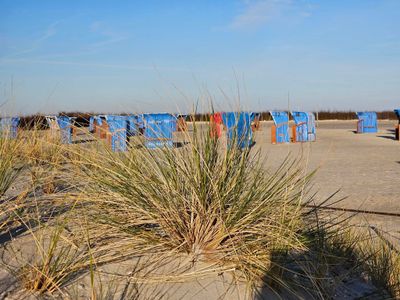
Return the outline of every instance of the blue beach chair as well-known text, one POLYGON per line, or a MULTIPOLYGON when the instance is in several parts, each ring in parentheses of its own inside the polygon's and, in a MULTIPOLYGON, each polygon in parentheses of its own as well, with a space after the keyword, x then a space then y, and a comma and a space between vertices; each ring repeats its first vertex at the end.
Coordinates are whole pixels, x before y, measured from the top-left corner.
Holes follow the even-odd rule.
POLYGON ((176 117, 171 114, 167 113, 153 113, 149 114, 145 114, 141 115, 141 120, 139 120, 139 128, 143 123, 143 135, 145 139, 144 143, 147 148, 152 149, 163 147, 173 147, 173 132, 176 132, 177 121, 176 117))
POLYGON ((293 142, 301 142, 316 141, 316 133, 315 118, 314 114, 309 112, 293 111, 291 114, 295 123, 295 125, 292 130, 292 138, 293 142))
POLYGON ((374 112, 357 112, 356 114, 358 118, 357 127, 357 133, 375 133, 378 131, 377 114, 374 112))
POLYGON ((18 127, 20 122, 20 118, 18 117, 8 117, 4 118, 0 118, 0 136, 4 138, 15 139, 16 139, 18 132, 18 127))
POLYGON ((223 123, 226 129, 228 145, 228 147, 232 146, 234 142, 238 148, 242 148, 250 147, 253 143, 253 132, 251 126, 254 119, 254 114, 247 112, 223 112, 222 117, 223 123))
POLYGON ((289 118, 287 112, 281 111, 270 111, 274 124, 271 129, 271 140, 272 144, 286 143, 290 143, 289 130, 289 118))

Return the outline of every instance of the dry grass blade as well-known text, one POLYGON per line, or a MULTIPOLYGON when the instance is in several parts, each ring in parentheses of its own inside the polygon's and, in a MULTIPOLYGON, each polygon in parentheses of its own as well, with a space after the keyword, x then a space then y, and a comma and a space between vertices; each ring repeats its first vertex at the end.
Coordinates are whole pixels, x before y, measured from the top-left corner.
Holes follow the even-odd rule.
MULTIPOLYGON (((37 293, 52 293, 57 291, 62 295, 64 294, 62 287, 85 271, 88 270, 92 262, 92 253, 89 242, 87 242, 85 234, 85 229, 77 227, 72 230, 68 225, 69 216, 63 216, 51 224, 43 224, 29 229, 29 234, 32 242, 26 246, 25 252, 30 249, 35 255, 25 253, 19 254, 16 249, 10 250, 16 261, 14 264, 21 266, 17 269, 10 267, 12 273, 15 273, 27 290, 37 293)), ((24 225, 29 228, 29 223, 24 225)))

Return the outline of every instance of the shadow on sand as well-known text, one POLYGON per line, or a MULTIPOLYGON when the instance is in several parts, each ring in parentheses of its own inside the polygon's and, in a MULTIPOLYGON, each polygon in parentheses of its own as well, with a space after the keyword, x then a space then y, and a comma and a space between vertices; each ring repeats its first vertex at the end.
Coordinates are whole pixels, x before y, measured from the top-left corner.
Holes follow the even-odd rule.
POLYGON ((184 141, 182 142, 174 142, 173 145, 174 148, 179 148, 183 147, 188 144, 190 143, 188 141, 184 141))
POLYGON ((318 240, 307 250, 290 254, 286 252, 273 252, 271 255, 271 261, 270 268, 265 274, 263 278, 263 284, 254 295, 254 299, 258 300, 275 299, 320 299, 321 297, 325 299, 330 299, 330 296, 335 295, 335 299, 388 299, 388 293, 372 283, 372 281, 366 281, 362 274, 362 268, 357 269, 357 264, 349 254, 344 252, 340 247, 334 247, 319 245, 318 240), (321 262, 322 257, 328 260, 321 262))
POLYGON ((80 140, 72 141, 72 144, 81 144, 86 143, 93 142, 96 140, 94 139, 84 139, 80 140))
POLYGON ((0 234, 0 245, 2 245, 16 238, 31 229, 35 228, 39 225, 47 222, 52 218, 61 215, 66 212, 70 210, 70 208, 68 207, 63 207, 58 210, 54 210, 46 214, 40 215, 42 216, 38 219, 32 219, 28 220, 25 224, 12 226, 12 224, 9 225, 13 227, 11 227, 5 232, 0 234))
POLYGON ((383 135, 377 135, 377 137, 386 139, 395 140, 397 139, 393 136, 383 135))
MULTIPOLYGON (((32 192, 28 197, 29 201, 26 205, 20 208, 20 211, 12 212, 17 217, 9 220, 0 220, 1 221, 5 222, 3 228, 0 232, 0 246, 16 238, 31 229, 35 228, 40 225, 48 222, 55 217, 59 216, 71 210, 72 204, 56 204, 51 201, 45 201, 45 199, 35 199, 35 192, 32 192), (20 215, 25 215, 30 216, 22 222, 18 219, 20 215)), ((9 197, 1 201, 13 203, 12 202, 18 200, 18 197, 9 197)))

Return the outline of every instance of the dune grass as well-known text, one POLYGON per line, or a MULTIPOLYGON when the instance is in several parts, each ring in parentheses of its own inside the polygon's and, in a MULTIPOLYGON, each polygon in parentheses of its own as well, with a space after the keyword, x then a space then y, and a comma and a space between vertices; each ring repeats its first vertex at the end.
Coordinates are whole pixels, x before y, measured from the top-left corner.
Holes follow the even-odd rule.
POLYGON ((31 179, 32 185, 36 188, 40 188, 45 194, 53 194, 57 186, 57 177, 62 177, 58 173, 62 164, 66 162, 63 158, 63 154, 66 150, 65 146, 61 144, 59 136, 52 135, 49 131, 39 130, 37 126, 32 130, 24 132, 23 139, 24 146, 22 148, 20 154, 22 158, 26 161, 26 167, 31 179))
MULTIPOLYGON (((190 142, 181 149, 166 148, 151 150, 141 147, 131 148, 129 152, 116 154, 109 151, 85 153, 77 163, 83 171, 82 175, 87 181, 82 190, 87 199, 86 204, 96 229, 121 241, 121 245, 132 255, 152 256, 154 261, 163 261, 182 255, 187 255, 193 263, 200 261, 209 263, 210 267, 199 272, 199 276, 207 273, 229 271, 237 278, 250 283, 253 288, 265 283, 273 290, 286 290, 292 295, 304 289, 308 296, 325 298, 333 288, 328 282, 341 280, 335 277, 332 266, 342 263, 359 275, 371 264, 370 256, 360 252, 363 238, 345 235, 341 218, 325 223, 318 207, 310 210, 305 207, 313 199, 308 193, 312 173, 307 174, 300 162, 288 159, 273 173, 263 169, 260 154, 248 149, 241 150, 235 147, 229 147, 210 137, 207 131, 200 132, 200 126, 194 123, 193 134, 185 137, 190 142), (287 263, 294 260, 308 283, 290 282, 287 277, 287 263), (326 249, 327 245, 340 237, 344 241, 326 249), (357 266, 348 261, 357 256, 357 266), (324 248, 316 247, 322 243, 324 248)), ((170 276, 160 277, 170 281, 175 276, 171 272, 170 276)), ((381 281, 378 285, 385 289, 390 287, 381 281)), ((154 280, 151 274, 146 274, 149 281, 154 280)), ((391 272, 396 268, 392 266, 385 270, 391 272)), ((175 277, 181 280, 182 276, 176 273, 175 277)), ((373 268, 369 268, 368 272, 374 272, 373 268)))
POLYGON ((77 242, 72 239, 70 234, 67 235, 63 224, 58 224, 49 228, 34 232, 30 232, 35 243, 35 255, 34 260, 23 265, 19 271, 19 276, 24 286, 27 290, 41 293, 46 292, 53 293, 51 292, 59 291, 63 284, 67 282, 74 273, 83 269, 91 259, 83 255, 77 242))
POLYGON ((14 241, 6 245, 3 254, 8 259, 2 263, 21 283, 25 290, 34 295, 40 295, 45 294, 49 295, 54 294, 58 297, 64 298, 68 298, 68 291, 64 290, 65 285, 70 284, 81 277, 85 273, 94 271, 96 261, 101 261, 104 253, 101 247, 92 245, 91 239, 88 233, 85 218, 76 218, 75 209, 78 199, 70 196, 66 195, 68 201, 71 202, 69 209, 62 214, 58 214, 50 215, 44 222, 42 213, 40 209, 36 210, 36 220, 32 223, 32 218, 35 213, 30 213, 24 216, 19 216, 19 220, 27 229, 26 234, 21 238, 22 244, 14 241), (21 250, 21 245, 24 245, 21 250))
POLYGON ((368 227, 367 231, 364 235, 364 239, 356 245, 356 251, 359 257, 362 257, 363 267, 364 272, 369 275, 373 283, 386 289, 392 298, 400 298, 400 249, 390 242, 387 234, 382 232, 374 227, 368 227))
POLYGON ((31 219, 35 222, 37 214, 49 214, 49 211, 53 211, 57 210, 53 200, 57 200, 60 195, 56 193, 56 189, 65 189, 66 185, 61 167, 63 155, 60 153, 66 149, 57 141, 49 138, 45 131, 35 129, 30 131, 20 131, 17 139, 11 139, 5 138, 0 140, 0 182, 1 192, 0 196, 1 222, 1 232, 6 231, 12 232, 16 227, 25 227, 22 221, 29 223, 29 215, 33 214, 31 219), (40 201, 36 201, 38 196, 44 194, 50 196, 40 201), (11 188, 11 192, 6 195, 5 192, 11 188))
POLYGON ((0 197, 3 196, 13 183, 19 174, 21 170, 21 165, 19 164, 18 155, 20 151, 21 147, 21 142, 18 140, 13 140, 6 137, 0 137, 0 197))
POLYGON ((73 233, 66 231, 66 212, 72 213, 75 199, 57 191, 55 177, 60 175, 63 156, 61 154, 65 149, 58 141, 51 138, 44 131, 35 130, 19 132, 18 139, 13 140, 8 138, 0 139, 0 184, 1 188, 0 201, 0 232, 4 240, 1 245, 2 255, 11 255, 9 259, 2 262, 2 266, 21 280, 22 284, 27 290, 41 293, 59 291, 62 284, 71 279, 71 275, 87 266, 89 261, 88 250, 83 250, 77 243, 77 234, 82 241, 82 235, 78 229, 73 233), (16 238, 25 232, 28 234, 33 244, 26 249, 18 249, 16 238), (15 191, 10 197, 4 193, 16 183, 15 191), (57 218, 61 214, 62 222, 57 218), (20 256, 21 252, 28 256, 20 256), (85 252, 87 256, 83 256, 85 252))
POLYGON ((18 140, 13 140, 6 137, 8 136, 0 137, 0 233, 7 227, 9 223, 14 210, 20 206, 19 201, 21 199, 17 199, 16 204, 12 206, 3 199, 6 193, 14 183, 21 172, 23 167, 21 160, 18 159, 18 154, 21 148, 21 142, 18 140))
POLYGON ((132 249, 145 249, 140 254, 166 257, 183 254, 190 256, 192 261, 207 261, 215 263, 214 268, 234 270, 237 276, 250 282, 258 282, 273 264, 273 253, 305 250, 305 244, 301 232, 306 225, 303 206, 308 200, 306 194, 310 176, 305 174, 299 162, 286 160, 277 171, 270 173, 263 170, 259 153, 254 153, 249 149, 241 149, 225 146, 205 132, 200 133, 195 123, 194 134, 186 137, 191 141, 181 149, 164 148, 155 150, 150 150, 143 147, 133 148, 127 153, 115 154, 108 151, 84 154, 78 163, 83 171, 82 177, 88 181, 81 191, 87 195, 87 208, 98 229, 111 232, 117 237, 131 237, 132 249))

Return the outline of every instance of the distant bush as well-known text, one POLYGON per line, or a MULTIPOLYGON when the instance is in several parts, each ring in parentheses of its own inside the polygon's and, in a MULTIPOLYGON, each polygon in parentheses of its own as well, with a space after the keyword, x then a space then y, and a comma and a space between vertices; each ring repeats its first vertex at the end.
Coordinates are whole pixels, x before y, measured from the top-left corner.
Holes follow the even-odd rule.
MULTIPOLYGON (((34 128, 42 130, 47 129, 48 129, 48 125, 44 115, 38 114, 34 115, 32 115, 22 116, 20 122, 19 127, 23 129, 30 130, 34 129, 34 128)), ((78 127, 88 127, 89 125, 89 120, 91 115, 90 113, 72 112, 61 112, 57 115, 62 116, 76 117, 75 124, 78 127)))
POLYGON ((30 130, 35 128, 38 129, 46 129, 48 128, 48 124, 47 123, 44 115, 29 115, 27 116, 22 116, 20 122, 19 127, 23 129, 30 130))
MULTIPOLYGON (((318 114, 318 119, 321 120, 330 120, 334 119, 339 120, 352 120, 356 119, 356 112, 354 111, 319 111, 318 114)), ((397 118, 394 112, 392 111, 380 111, 382 112, 377 112, 378 119, 382 119, 397 120, 397 118)), ((315 114, 317 114, 316 111, 315 114)))

